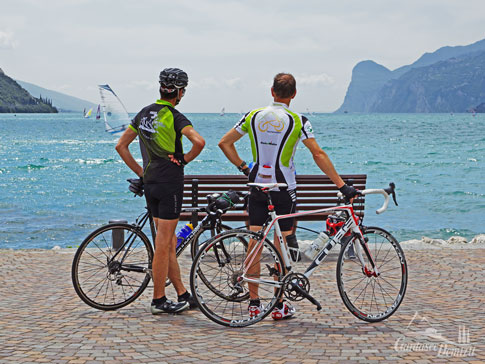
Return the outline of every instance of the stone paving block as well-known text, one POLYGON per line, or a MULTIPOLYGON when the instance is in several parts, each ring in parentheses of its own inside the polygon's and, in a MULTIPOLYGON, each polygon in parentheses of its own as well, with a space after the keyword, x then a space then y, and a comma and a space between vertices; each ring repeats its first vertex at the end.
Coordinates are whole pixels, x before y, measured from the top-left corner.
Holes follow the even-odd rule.
MULTIPOLYGON (((151 290, 147 289, 139 299, 124 309, 108 312, 98 311, 85 305, 76 295, 70 281, 70 269, 74 251, 0 251, 0 267, 8 264, 12 269, 0 271, 0 363, 48 362, 53 363, 147 363, 151 362, 184 363, 327 363, 335 360, 341 363, 381 363, 388 362, 411 363, 469 363, 476 364, 485 362, 485 330, 482 317, 485 306, 485 278, 483 274, 485 263, 485 249, 457 249, 452 251, 442 250, 405 251, 410 273, 406 296, 399 310, 388 320, 372 324, 357 320, 343 305, 335 284, 335 262, 324 263, 311 279, 312 293, 325 304, 321 313, 316 312, 313 305, 305 301, 295 303, 297 314, 293 320, 274 322, 269 318, 249 328, 241 329, 225 328, 213 323, 198 311, 191 311, 175 316, 152 316, 147 308, 151 298, 151 290), (462 357, 439 357, 437 351, 406 347, 407 344, 444 345, 441 337, 451 342, 458 342, 460 332, 468 332, 469 343, 464 343, 474 350, 473 355, 462 357), (426 329, 433 329, 442 336, 426 336, 426 329), (417 312, 419 320, 411 323, 417 312)), ((180 260, 183 277, 186 283, 190 266, 189 258, 185 257, 180 260)), ((168 296, 174 297, 173 287, 168 287, 168 296)))

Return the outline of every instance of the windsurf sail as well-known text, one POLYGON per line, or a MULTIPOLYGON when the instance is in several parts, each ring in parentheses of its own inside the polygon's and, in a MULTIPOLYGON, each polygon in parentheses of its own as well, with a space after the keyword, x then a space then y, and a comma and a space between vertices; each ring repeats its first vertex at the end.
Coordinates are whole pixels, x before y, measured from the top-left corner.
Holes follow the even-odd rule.
POLYGON ((105 131, 112 134, 118 133, 123 131, 127 128, 130 123, 130 118, 128 113, 125 107, 118 96, 114 92, 109 85, 98 85, 99 90, 101 99, 101 105, 103 112, 105 127, 105 131))
POLYGON ((225 108, 224 107, 221 109, 220 116, 224 116, 225 114, 225 108))
POLYGON ((85 118, 90 118, 90 117, 92 113, 92 108, 90 108, 84 115, 85 118))
POLYGON ((96 119, 99 120, 100 118, 100 105, 98 104, 96 116, 96 119))

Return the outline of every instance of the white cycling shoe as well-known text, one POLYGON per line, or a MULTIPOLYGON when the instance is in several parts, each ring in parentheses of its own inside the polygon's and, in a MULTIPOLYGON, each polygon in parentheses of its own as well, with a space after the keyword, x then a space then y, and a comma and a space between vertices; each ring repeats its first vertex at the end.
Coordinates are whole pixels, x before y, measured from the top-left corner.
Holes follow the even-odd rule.
POLYGON ((283 308, 279 309, 275 307, 271 313, 271 317, 275 320, 279 320, 286 319, 291 317, 296 313, 296 309, 291 305, 288 302, 284 301, 283 304, 283 308))

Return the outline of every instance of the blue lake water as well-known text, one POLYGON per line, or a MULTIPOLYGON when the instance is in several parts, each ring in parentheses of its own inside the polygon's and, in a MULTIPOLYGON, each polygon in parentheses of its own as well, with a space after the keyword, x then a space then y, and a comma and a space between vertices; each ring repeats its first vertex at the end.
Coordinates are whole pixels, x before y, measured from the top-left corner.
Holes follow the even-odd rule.
MULTIPOLYGON (((400 240, 420 238, 424 235, 439 238, 461 235, 469 239, 485 230, 485 114, 402 114, 343 115, 318 114, 309 116, 319 143, 328 154, 341 174, 364 173, 368 175, 368 188, 386 187, 392 180, 397 185, 399 207, 392 205, 382 216, 374 213, 383 201, 377 196, 367 197, 365 221, 367 225, 378 225, 389 230, 400 240)), ((131 222, 143 210, 144 200, 133 196, 127 189, 126 179, 134 176, 121 160, 114 149, 117 138, 104 132, 103 124, 93 119, 85 119, 79 114, 0 114, 0 248, 51 248, 57 245, 65 247, 78 245, 89 232, 112 219, 125 219, 131 222)), ((206 141, 206 147, 200 156, 186 167, 186 174, 233 174, 238 172, 226 159, 217 146, 219 139, 241 117, 236 114, 186 114, 206 141)), ((321 174, 307 149, 300 143, 295 160, 298 174, 321 174)), ((243 139, 236 146, 245 160, 250 161, 249 140, 243 139)), ((132 146, 132 153, 141 161, 138 144, 132 146)), ((319 228, 320 223, 313 223, 313 227, 319 228)))

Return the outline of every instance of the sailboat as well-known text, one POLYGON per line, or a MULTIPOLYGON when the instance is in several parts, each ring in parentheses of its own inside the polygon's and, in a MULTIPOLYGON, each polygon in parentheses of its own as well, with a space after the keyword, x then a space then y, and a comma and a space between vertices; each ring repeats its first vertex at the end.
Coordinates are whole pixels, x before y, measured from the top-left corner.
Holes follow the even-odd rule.
POLYGON ((100 113, 100 105, 98 104, 96 116, 96 120, 99 120, 101 116, 100 113))
POLYGON ((130 123, 130 118, 128 113, 124 105, 116 94, 108 84, 103 85, 98 85, 99 90, 101 99, 101 107, 103 111, 104 121, 105 127, 105 131, 111 134, 115 134, 123 131, 127 128, 130 123))
POLYGON ((223 107, 220 113, 220 116, 224 116, 225 114, 225 108, 223 107))
POLYGON ((91 115, 93 110, 91 107, 87 112, 87 113, 84 114, 84 118, 90 118, 91 115))

